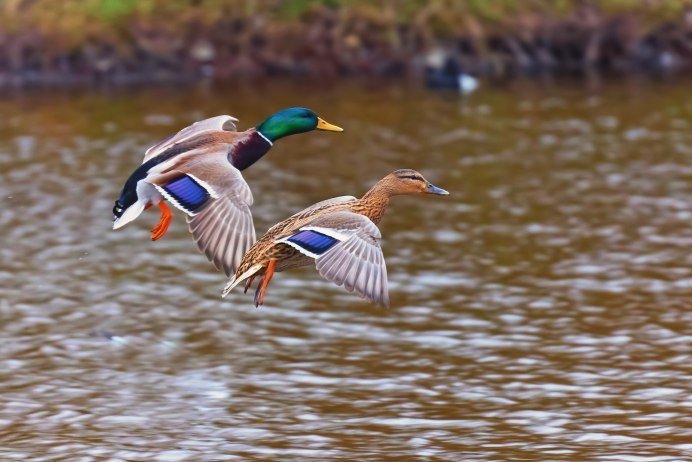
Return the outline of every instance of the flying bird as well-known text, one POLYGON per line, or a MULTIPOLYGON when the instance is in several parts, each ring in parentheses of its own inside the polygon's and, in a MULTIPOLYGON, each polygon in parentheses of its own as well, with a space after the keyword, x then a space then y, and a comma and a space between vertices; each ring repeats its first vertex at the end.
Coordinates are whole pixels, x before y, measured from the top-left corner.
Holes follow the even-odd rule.
POLYGON ((253 202, 252 192, 240 172, 252 165, 268 152, 275 142, 282 137, 317 130, 342 132, 342 128, 326 122, 308 108, 290 108, 275 113, 257 126, 241 132, 236 129, 237 119, 226 114, 199 121, 146 150, 142 165, 129 176, 113 208, 113 229, 117 229, 134 220, 147 208, 156 205, 160 208, 160 222, 152 229, 151 240, 159 240, 166 232, 173 217, 167 201, 186 214, 189 229, 198 247, 216 267, 228 276, 234 274, 241 257, 255 241, 255 232, 250 207, 253 202))
POLYGON ((255 278, 260 277, 254 300, 256 306, 262 305, 270 282, 274 273, 298 267, 314 264, 320 275, 329 281, 376 303, 388 306, 389 300, 386 265, 379 241, 381 234, 377 226, 386 210, 392 196, 418 194, 448 195, 448 192, 431 184, 418 171, 407 169, 397 170, 380 180, 360 199, 350 196, 342 196, 319 202, 275 225, 251 247, 242 259, 238 268, 223 290, 224 297, 240 282, 245 281, 245 293, 250 288, 255 278))

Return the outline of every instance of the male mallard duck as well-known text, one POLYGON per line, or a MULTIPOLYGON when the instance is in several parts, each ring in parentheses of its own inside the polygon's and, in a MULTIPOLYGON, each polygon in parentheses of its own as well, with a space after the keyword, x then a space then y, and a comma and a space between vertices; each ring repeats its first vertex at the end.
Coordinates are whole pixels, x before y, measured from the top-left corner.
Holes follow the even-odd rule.
POLYGON ((382 251, 378 243, 381 234, 376 225, 380 222, 392 196, 408 194, 429 194, 448 195, 448 192, 431 184, 418 171, 407 169, 397 170, 380 180, 360 199, 350 196, 342 196, 320 202, 275 225, 253 245, 241 261, 236 272, 224 289, 223 296, 227 295, 234 286, 247 279, 245 291, 249 288, 255 276, 263 276, 255 295, 255 306, 262 304, 270 281, 274 273, 297 267, 309 265, 314 260, 319 273, 326 279, 374 302, 389 306, 386 268, 382 251))
POLYGON ((255 240, 255 232, 249 207, 253 202, 252 194, 240 172, 253 164, 269 151, 275 141, 286 136, 315 130, 344 131, 339 127, 328 123, 306 108, 291 108, 277 112, 255 127, 242 132, 236 132, 235 117, 223 115, 199 121, 145 151, 144 163, 131 174, 113 208, 113 229, 117 229, 134 220, 146 209, 153 205, 160 206, 160 222, 152 229, 151 240, 157 240, 166 233, 173 214, 166 205, 165 199, 185 213, 193 238, 200 249, 214 265, 228 276, 234 273, 241 257, 255 240))

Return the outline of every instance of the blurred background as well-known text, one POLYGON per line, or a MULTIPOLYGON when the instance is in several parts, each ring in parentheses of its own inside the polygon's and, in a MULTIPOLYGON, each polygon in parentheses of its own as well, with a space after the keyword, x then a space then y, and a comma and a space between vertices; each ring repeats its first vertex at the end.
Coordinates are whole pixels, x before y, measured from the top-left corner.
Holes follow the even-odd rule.
POLYGON ((689 69, 692 58, 692 6, 683 0, 608 0, 590 2, 581 0, 430 0, 291 0, 63 0, 3 0, 0 4, 0 86, 100 84, 122 85, 138 83, 267 78, 278 76, 319 79, 335 79, 345 77, 418 77, 433 69, 457 70, 498 80, 527 75, 628 74, 632 72, 669 73, 689 69))
POLYGON ((393 460, 430 461, 675 461, 692 459, 692 350, 692 280, 690 186, 692 148, 691 13, 684 2, 616 0, 590 3, 567 1, 309 1, 7 0, 0 2, 0 413, 0 459, 48 461, 393 460), (254 217, 258 232, 318 200, 346 194, 361 195, 378 179, 397 168, 416 168, 450 197, 396 197, 380 226, 390 280, 391 310, 374 306, 322 280, 311 267, 277 275, 260 310, 239 290, 221 300, 225 280, 196 249, 178 212, 165 238, 151 243, 149 233, 159 214, 151 211, 118 232, 111 231, 111 208, 126 178, 140 163, 146 148, 194 121, 219 114, 238 116, 240 130, 252 127, 278 109, 303 105, 346 130, 342 134, 318 132, 286 138, 244 174, 255 195, 254 217))

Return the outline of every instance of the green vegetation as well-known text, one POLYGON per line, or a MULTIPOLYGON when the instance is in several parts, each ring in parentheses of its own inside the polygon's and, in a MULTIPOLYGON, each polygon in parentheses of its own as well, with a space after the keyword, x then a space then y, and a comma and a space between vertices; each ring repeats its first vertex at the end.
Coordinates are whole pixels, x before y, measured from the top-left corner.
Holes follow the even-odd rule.
MULTIPOLYGON (((210 27, 221 21, 249 19, 267 21, 267 24, 300 22, 316 10, 324 8, 334 9, 343 17, 364 16, 382 23, 394 25, 408 22, 419 26, 429 25, 433 32, 449 33, 470 22, 486 25, 510 23, 522 15, 546 15, 556 17, 564 16, 589 3, 577 0, 400 0, 177 0, 5 0, 0 3, 0 26, 6 33, 32 29, 73 45, 94 35, 103 34, 111 39, 126 40, 133 23, 160 24, 165 23, 172 28, 193 22, 203 27, 210 27)), ((652 1, 648 0, 606 0, 592 3, 604 14, 631 13, 650 22, 677 15, 689 4, 686 0, 652 1)))
POLYGON ((627 72, 633 67, 692 67, 692 59, 680 50, 692 49, 692 9, 685 0, 605 0, 593 3, 577 0, 142 0, 1 0, 0 5, 0 85, 14 80, 62 79, 65 75, 78 76, 77 80, 145 79, 165 74, 181 78, 289 75, 332 77, 348 75, 420 75, 421 58, 431 50, 444 49, 475 72, 499 76, 560 70, 568 72, 596 67, 627 72))

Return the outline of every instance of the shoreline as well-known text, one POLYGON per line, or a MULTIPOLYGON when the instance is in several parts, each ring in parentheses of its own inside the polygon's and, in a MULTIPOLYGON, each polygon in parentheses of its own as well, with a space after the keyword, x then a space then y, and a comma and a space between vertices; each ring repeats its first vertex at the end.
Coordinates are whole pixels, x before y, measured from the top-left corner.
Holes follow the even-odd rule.
POLYGON ((106 86, 132 86, 166 84, 194 84, 205 81, 219 82, 279 78, 332 81, 342 79, 392 78, 426 82, 430 86, 443 87, 462 73, 495 82, 521 78, 567 77, 588 79, 598 76, 652 75, 656 76, 683 75, 692 70, 692 5, 654 20, 638 11, 608 12, 582 3, 563 13, 531 12, 496 20, 481 19, 463 10, 449 12, 423 8, 406 19, 397 18, 392 10, 324 6, 317 1, 292 18, 276 18, 270 11, 205 17, 189 12, 176 18, 176 24, 162 12, 161 18, 145 16, 137 10, 101 23, 97 21, 68 39, 58 25, 39 27, 28 11, 15 12, 13 27, 0 25, 0 88, 106 86))

